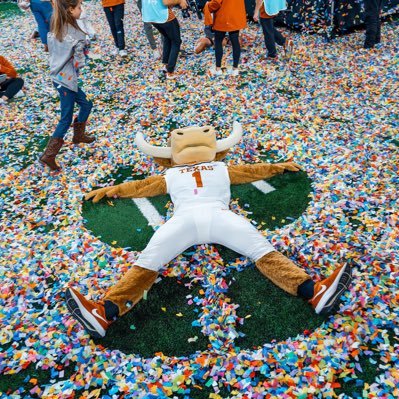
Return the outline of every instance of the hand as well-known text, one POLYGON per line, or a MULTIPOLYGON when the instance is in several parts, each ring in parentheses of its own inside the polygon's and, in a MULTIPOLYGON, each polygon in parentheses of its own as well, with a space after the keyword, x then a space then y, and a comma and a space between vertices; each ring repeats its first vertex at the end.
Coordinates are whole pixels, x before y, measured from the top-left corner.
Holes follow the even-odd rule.
POLYGON ((180 0, 179 5, 181 8, 182 9, 187 9, 188 7, 187 1, 185 0, 180 0))
POLYGON ((286 162, 282 163, 278 163, 273 165, 281 167, 285 170, 291 171, 293 172, 297 172, 301 170, 301 167, 297 164, 294 162, 286 162))
POLYGON ((259 20, 259 11, 258 13, 255 9, 255 12, 253 16, 253 20, 256 22, 260 21, 259 20))
POLYGON ((105 187, 100 189, 94 190, 84 196, 85 200, 89 200, 93 197, 93 203, 97 203, 98 202, 105 196, 109 197, 118 196, 119 194, 119 185, 115 186, 105 187))

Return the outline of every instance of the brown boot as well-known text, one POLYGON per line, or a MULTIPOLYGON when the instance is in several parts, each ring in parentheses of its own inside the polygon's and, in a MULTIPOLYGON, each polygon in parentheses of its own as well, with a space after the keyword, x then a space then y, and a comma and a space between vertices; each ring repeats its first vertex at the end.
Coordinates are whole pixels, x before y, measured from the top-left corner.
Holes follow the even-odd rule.
POLYGON ((305 271, 297 266, 288 258, 276 251, 273 251, 263 256, 263 257, 256 261, 256 266, 261 273, 269 279, 276 285, 285 291, 296 296, 299 285, 311 278, 305 271))
POLYGON ((65 141, 61 138, 55 138, 51 137, 48 142, 47 146, 43 154, 40 158, 40 162, 44 165, 48 166, 51 170, 56 171, 61 169, 55 160, 56 155, 58 154, 64 142, 65 141))
POLYGON ((78 122, 76 118, 75 119, 73 125, 74 132, 73 141, 74 144, 83 143, 91 143, 95 141, 95 137, 85 134, 85 132, 86 122, 78 122))

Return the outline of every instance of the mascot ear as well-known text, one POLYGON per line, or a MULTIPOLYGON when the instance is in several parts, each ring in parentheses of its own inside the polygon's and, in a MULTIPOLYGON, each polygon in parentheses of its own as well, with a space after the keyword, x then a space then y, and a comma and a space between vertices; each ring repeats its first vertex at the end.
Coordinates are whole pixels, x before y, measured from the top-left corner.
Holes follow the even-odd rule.
POLYGON ((215 161, 222 161, 227 155, 229 151, 229 149, 219 152, 217 152, 215 156, 215 161))
POLYGON ((158 163, 157 164, 166 168, 168 168, 172 167, 172 160, 169 158, 167 158, 153 157, 154 162, 158 163))

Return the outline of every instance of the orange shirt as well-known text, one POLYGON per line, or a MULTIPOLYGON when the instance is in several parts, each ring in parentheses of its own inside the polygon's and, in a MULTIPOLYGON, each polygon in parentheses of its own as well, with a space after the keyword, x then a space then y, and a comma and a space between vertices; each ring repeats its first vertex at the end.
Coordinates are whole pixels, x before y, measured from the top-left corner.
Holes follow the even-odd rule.
POLYGON ((246 13, 245 4, 244 0, 210 0, 208 3, 209 12, 213 13, 213 29, 219 31, 230 32, 243 29, 246 27, 246 13))
POLYGON ((0 74, 5 74, 10 78, 15 78, 17 77, 17 73, 14 67, 13 66, 5 57, 1 56, 0 57, 0 74))
POLYGON ((266 13, 264 4, 263 1, 260 9, 260 18, 272 18, 275 16, 271 16, 266 13))
POLYGON ((125 0, 102 0, 102 6, 105 7, 112 7, 117 5, 124 4, 125 2, 125 0))
POLYGON ((168 18, 166 22, 169 22, 176 18, 175 14, 174 13, 171 8, 170 6, 168 9, 168 18))

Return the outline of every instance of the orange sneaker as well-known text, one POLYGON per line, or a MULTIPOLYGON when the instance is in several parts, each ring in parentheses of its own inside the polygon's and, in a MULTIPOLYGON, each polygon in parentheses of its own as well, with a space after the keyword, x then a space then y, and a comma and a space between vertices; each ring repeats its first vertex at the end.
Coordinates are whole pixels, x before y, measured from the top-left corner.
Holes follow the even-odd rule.
POLYGON ((314 295, 309 301, 317 314, 328 314, 333 312, 333 311, 340 302, 343 292, 347 290, 352 279, 350 266, 347 264, 337 269, 331 276, 315 284, 314 295))
POLYGON ((107 320, 105 314, 105 309, 103 304, 95 303, 86 299, 85 297, 75 290, 71 288, 68 288, 65 293, 67 306, 72 315, 85 329, 92 337, 97 338, 104 337, 109 326, 112 322, 107 320))

